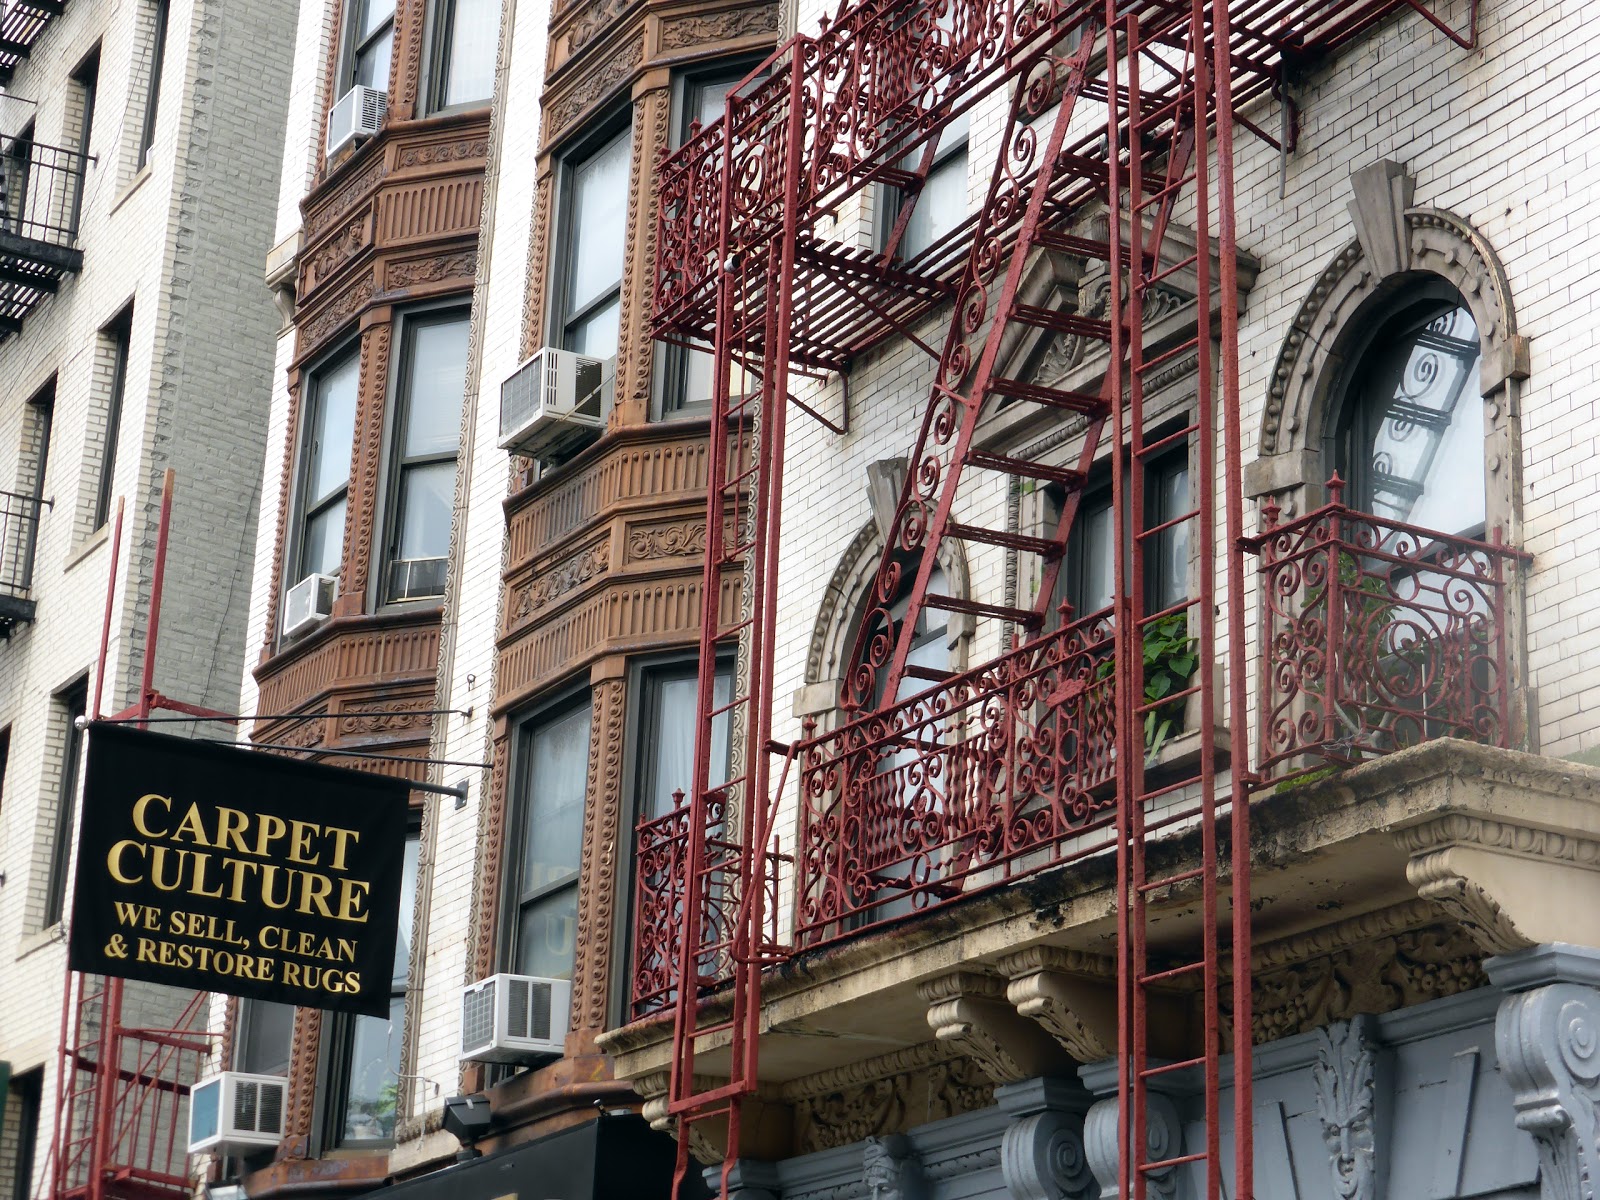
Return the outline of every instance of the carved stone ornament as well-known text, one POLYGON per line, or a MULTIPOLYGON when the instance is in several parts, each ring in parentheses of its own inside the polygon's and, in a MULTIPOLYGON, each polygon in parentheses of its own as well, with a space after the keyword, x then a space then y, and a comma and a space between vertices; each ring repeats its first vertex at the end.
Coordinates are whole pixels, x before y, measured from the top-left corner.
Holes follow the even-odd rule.
POLYGON ((960 971, 920 984, 919 993, 929 1005, 927 1019, 937 1038, 954 1046, 973 1059, 995 1082, 1008 1083, 1044 1075, 1069 1073, 1073 1064, 1065 1052, 1040 1026, 1020 1015, 1005 997, 1005 983, 995 977, 960 971))
POLYGON ((1375 1052, 1366 1035, 1367 1022, 1339 1022, 1316 1031, 1316 1060, 1312 1067, 1312 1079, 1323 1138, 1329 1153, 1333 1192, 1342 1200, 1376 1200, 1380 1193, 1378 1132, 1375 1114, 1375 1052))
POLYGON ((987 1108, 994 1103, 994 1083, 975 1064, 944 1043, 930 1042, 785 1083, 781 1096, 794 1107, 797 1151, 807 1153, 855 1144, 869 1137, 905 1132, 918 1125, 987 1108))
POLYGON ((1532 1135, 1538 1151, 1543 1200, 1595 1200, 1600 1179, 1600 991, 1579 984, 1559 983, 1507 997, 1497 1017, 1496 1040, 1500 1072, 1513 1091, 1517 1126, 1532 1135))
POLYGON ((660 37, 661 49, 671 50, 766 34, 775 34, 780 29, 778 7, 775 3, 746 7, 709 15, 681 17, 664 21, 660 37))
MULTIPOLYGON (((1084 1125, 1085 1152, 1089 1167, 1100 1187, 1099 1200, 1120 1200, 1119 1178, 1120 1152, 1118 1099, 1113 1097, 1098 1102, 1088 1110, 1084 1125)), ((1155 1162, 1182 1156, 1182 1125, 1176 1108, 1171 1099, 1158 1093, 1149 1093, 1146 1105, 1146 1161, 1155 1162)), ((1147 1175, 1149 1197, 1171 1200, 1177 1195, 1180 1176, 1176 1167, 1169 1166, 1147 1175)))
POLYGON ((915 1149, 908 1138, 901 1134, 892 1134, 885 1137, 870 1136, 866 1138, 862 1153, 862 1180, 868 1200, 920 1200, 922 1193, 919 1164, 915 1149))
POLYGON ((1486 954, 1506 954, 1540 943, 1600 944, 1600 914, 1592 904, 1551 904, 1551 895, 1585 895, 1595 887, 1600 869, 1600 841, 1506 821, 1454 813, 1396 832, 1395 842, 1410 854, 1406 877, 1424 899, 1430 900, 1468 931, 1486 954))
POLYGON ((1084 1139, 1084 1114, 1089 1098, 1078 1083, 1041 1078, 1000 1090, 999 1103, 1013 1118, 1002 1137, 1001 1172, 1012 1200, 1096 1200, 1101 1190, 1090 1169, 1084 1139))
POLYGON ((1115 962, 1109 957, 1039 945, 1009 956, 997 964, 1010 980, 1005 994, 1020 1014, 1040 1024, 1079 1062, 1091 1063, 1115 1056, 1117 1044, 1115 962))

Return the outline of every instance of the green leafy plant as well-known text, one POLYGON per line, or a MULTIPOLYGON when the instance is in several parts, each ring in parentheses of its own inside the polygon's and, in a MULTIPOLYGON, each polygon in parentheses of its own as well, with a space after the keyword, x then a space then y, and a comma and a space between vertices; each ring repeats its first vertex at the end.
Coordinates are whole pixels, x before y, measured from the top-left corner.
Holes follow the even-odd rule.
MULTIPOLYGON (((1144 631, 1142 649, 1145 704, 1153 704, 1187 687, 1198 665, 1197 642, 1188 636, 1186 613, 1176 613, 1149 624, 1144 631)), ((1154 758, 1176 727, 1181 730, 1184 704, 1181 698, 1153 708, 1145 714, 1144 739, 1147 758, 1154 758)), ((1109 678, 1115 670, 1114 660, 1106 658, 1097 668, 1096 679, 1109 678)))

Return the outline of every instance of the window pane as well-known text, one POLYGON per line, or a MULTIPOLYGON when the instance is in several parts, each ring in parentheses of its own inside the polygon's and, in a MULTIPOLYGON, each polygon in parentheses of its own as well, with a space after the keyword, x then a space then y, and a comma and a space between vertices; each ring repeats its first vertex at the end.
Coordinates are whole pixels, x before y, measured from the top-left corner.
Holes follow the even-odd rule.
POLYGON ((728 76, 721 79, 705 81, 694 86, 689 107, 689 120, 698 122, 704 128, 725 114, 727 97, 739 80, 728 76))
POLYGON ((452 461, 403 468, 402 475, 400 509, 399 557, 403 559, 444 558, 448 553, 456 464, 452 461))
MULTIPOLYGON (((941 136, 936 159, 908 221, 899 252, 901 258, 913 257, 958 226, 968 214, 968 125, 964 117, 948 125, 941 136)), ((918 166, 923 151, 919 148, 900 162, 904 169, 913 170, 918 166)))
POLYGON ((358 38, 364 40, 393 17, 395 9, 395 0, 366 0, 362 7, 362 15, 357 27, 358 38))
MULTIPOLYGON (((1169 608, 1185 599, 1188 593, 1189 532, 1192 519, 1162 532, 1149 540, 1149 561, 1146 568, 1151 584, 1150 604, 1153 611, 1169 608)), ((1164 460, 1152 468, 1151 481, 1152 503, 1145 516, 1147 528, 1163 524, 1194 506, 1190 494, 1187 455, 1164 460)))
POLYGON ((339 571, 346 511, 346 500, 341 498, 307 522, 300 569, 303 575, 317 574, 336 575, 339 571))
POLYGON ((345 486, 349 477, 354 441, 354 428, 359 369, 358 359, 353 354, 314 380, 313 423, 308 451, 307 482, 307 504, 312 506, 345 486))
POLYGON ((1376 352, 1362 402, 1371 406, 1370 508, 1377 515, 1449 532, 1473 531, 1484 523, 1483 406, 1475 391, 1479 353, 1478 329, 1464 306, 1439 314, 1376 352))
POLYGON ((515 969, 517 973, 548 978, 569 979, 572 974, 575 952, 578 888, 574 885, 524 905, 519 914, 515 969))
MULTIPOLYGON (((663 671, 649 682, 650 708, 641 731, 640 760, 646 768, 640 805, 640 820, 664 816, 674 808, 673 791, 691 792, 698 723, 697 674, 691 670, 668 673, 663 671)), ((729 762, 726 712, 713 720, 710 782, 713 787, 726 782, 729 762)), ((721 707, 730 700, 731 672, 719 670, 715 683, 714 705, 721 707)))
POLYGON ((410 941, 413 931, 413 916, 416 904, 417 875, 420 846, 420 836, 407 837, 405 844, 399 905, 399 917, 393 980, 395 990, 404 991, 410 963, 410 941))
POLYGON ((1109 606, 1112 602, 1115 572, 1112 509, 1107 499, 1094 504, 1084 503, 1080 508, 1072 535, 1078 543, 1076 556, 1077 578, 1073 596, 1074 618, 1083 616, 1109 606))
POLYGON ((345 1143, 360 1141, 388 1141, 393 1139, 401 1051, 404 1005, 404 994, 391 998, 389 1017, 360 1016, 355 1018, 351 1039, 351 1054, 342 1138, 345 1143))
POLYGON ((459 444, 460 419, 465 386, 468 321, 462 318, 453 321, 414 325, 411 330, 412 346, 404 454, 408 457, 455 453, 459 444))
POLYGON ((455 0, 451 14, 451 25, 448 36, 449 57, 442 103, 447 106, 489 99, 493 91, 493 77, 500 10, 498 0, 455 0))
POLYGON ((353 78, 353 83, 386 92, 389 85, 393 32, 392 28, 358 52, 355 59, 353 78))
POLYGON ((529 733, 523 849, 519 890, 523 895, 576 878, 579 866, 583 813, 590 740, 590 707, 587 702, 579 709, 536 727, 529 733))
POLYGON ((610 358, 617 353, 620 306, 620 301, 615 299, 601 308, 593 311, 585 320, 575 323, 569 328, 566 348, 581 354, 602 359, 610 358))
POLYGON ((295 1006, 256 1000, 241 1001, 235 1069, 248 1073, 285 1074, 289 1063, 295 1006))
POLYGON ((567 313, 576 313, 620 286, 623 261, 631 139, 626 133, 575 167, 570 193, 569 232, 566 242, 567 313))

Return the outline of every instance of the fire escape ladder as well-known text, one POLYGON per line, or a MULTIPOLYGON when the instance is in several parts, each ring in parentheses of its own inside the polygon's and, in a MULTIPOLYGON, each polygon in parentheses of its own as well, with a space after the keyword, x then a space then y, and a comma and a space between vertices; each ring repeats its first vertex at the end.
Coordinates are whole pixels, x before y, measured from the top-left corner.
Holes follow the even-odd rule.
MULTIPOLYGON (((958 496, 970 470, 997 472, 1015 479, 1051 480, 1073 497, 1081 487, 1108 412, 1105 399, 1005 377, 999 371, 1001 348, 1014 328, 1035 328, 1047 335, 1110 339, 1110 323, 1023 301, 1022 284, 1034 248, 1069 236, 1053 222, 1061 221, 1060 193, 1083 181, 1076 156, 1063 153, 1097 39, 1089 28, 1069 58, 1043 54, 1029 71, 1049 72, 1048 80, 1018 79, 986 195, 952 306, 950 325, 905 481, 870 595, 870 608, 858 634, 844 690, 846 704, 859 710, 898 693, 922 607, 1010 622, 1037 633, 1045 618, 1034 610, 930 592, 929 584, 946 537, 1039 554, 1048 563, 1058 563, 1064 552, 1063 537, 1032 537, 997 525, 955 518, 958 496), (1088 418, 1087 447, 1077 467, 1068 469, 974 446, 974 435, 984 414, 1006 404, 1031 405, 1088 418), (1041 115, 1043 96, 1060 97, 1047 142, 1042 144, 1030 120, 1041 115), (906 593, 904 575, 914 570, 905 617, 897 621, 891 612, 906 593)), ((974 514, 1003 522, 1003 506, 974 506, 974 514)), ((1106 258, 1110 249, 1096 244, 1094 253, 1106 258)))
POLYGON ((1120 1195, 1145 1200, 1155 1185, 1181 1171, 1194 1179, 1200 1200, 1251 1195, 1250 1026, 1235 1013, 1234 1141, 1231 1173, 1224 1170, 1220 1060, 1223 1050, 1221 988, 1227 978, 1243 982, 1246 1013, 1250 973, 1247 865, 1239 853, 1248 842, 1246 757, 1236 752, 1231 785, 1220 781, 1215 731, 1227 724, 1212 663, 1224 662, 1233 692, 1234 747, 1242 747, 1245 618, 1233 561, 1241 508, 1230 494, 1226 618, 1218 617, 1217 432, 1223 414, 1230 493, 1237 493, 1237 332, 1226 0, 1192 0, 1176 23, 1142 24, 1137 12, 1118 19, 1112 0, 1107 56, 1108 142, 1116 146, 1124 130, 1130 153, 1111 157, 1111 226, 1129 237, 1126 257, 1111 260, 1112 310, 1127 313, 1113 328, 1111 361, 1126 368, 1107 372, 1116 444, 1127 449, 1112 458, 1117 592, 1115 604, 1118 737, 1117 867, 1120 1022, 1120 1117, 1131 1151, 1120 1163, 1120 1195), (1195 226, 1193 314, 1176 342, 1146 347, 1143 310, 1158 282, 1173 273, 1158 254, 1167 216, 1182 193, 1195 226), (1203 1079, 1204 1143, 1154 1149, 1147 1138, 1148 1101, 1162 1077, 1184 1069, 1203 1079), (1198 1055, 1174 1064, 1150 1054, 1151 1004, 1176 991, 1198 1001, 1203 1041, 1198 1055), (1197 392, 1188 429, 1147 436, 1145 402, 1152 375, 1191 355, 1197 392), (1193 506, 1146 523, 1146 471, 1176 445, 1191 445, 1193 506), (1197 546, 1195 581, 1181 602, 1154 595, 1147 582, 1162 541, 1186 525, 1197 546), (1153 696, 1147 686, 1146 646, 1174 640, 1188 649, 1190 675, 1153 696), (1199 832, 1199 866, 1153 871, 1146 848, 1159 832, 1199 832), (1155 936, 1154 912, 1179 900, 1199 910, 1201 931, 1170 945, 1155 936), (1191 718, 1200 744, 1192 757, 1164 765, 1148 757, 1163 741, 1156 729, 1191 718), (1233 897, 1223 895, 1223 821, 1232 822, 1233 897), (1221 371, 1214 369, 1213 317, 1221 318, 1221 371), (1211 120, 1217 125, 1224 147, 1213 146, 1211 120))
POLYGON ((734 148, 745 100, 730 94, 723 128, 717 239, 713 397, 694 772, 673 996, 674 1046, 667 1109, 679 1125, 674 1195, 695 1166, 690 1151, 700 1125, 725 1138, 724 1185, 738 1155, 743 1101, 755 1092, 761 969, 780 953, 769 919, 769 841, 777 796, 770 783, 773 644, 776 623, 778 538, 791 351, 803 131, 802 75, 791 73, 788 99, 769 129, 772 161, 782 165, 781 220, 744 241, 733 226, 734 148), (707 1085, 696 1062, 713 1053, 726 1078, 707 1085), (711 749, 724 729, 730 762, 713 766, 711 749), (732 681, 727 698, 718 698, 717 679, 732 661, 732 681))

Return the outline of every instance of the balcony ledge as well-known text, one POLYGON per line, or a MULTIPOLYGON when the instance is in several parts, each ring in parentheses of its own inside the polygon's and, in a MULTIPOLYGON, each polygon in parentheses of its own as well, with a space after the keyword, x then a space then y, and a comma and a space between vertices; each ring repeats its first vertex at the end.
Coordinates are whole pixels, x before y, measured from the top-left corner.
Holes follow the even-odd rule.
MULTIPOLYGON (((1454 925, 1482 957, 1544 942, 1600 942, 1600 769, 1445 738, 1351 768, 1333 777, 1258 794, 1252 808, 1253 900, 1258 968, 1299 954, 1334 930, 1380 925, 1395 911, 1416 922, 1454 925), (1550 905, 1552 893, 1572 897, 1570 904, 1550 905)), ((928 1042, 931 1023, 943 1041, 952 1037, 935 1017, 954 1000, 945 994, 953 972, 979 977, 987 1006, 1039 967, 1031 958, 1070 963, 1066 970, 1090 978, 1115 969, 1114 858, 1108 853, 800 955, 769 972, 763 982, 763 1084, 793 1080, 928 1042)), ((666 1070, 672 1051, 672 1022, 664 1013, 607 1033, 600 1044, 615 1059, 618 1077, 632 1079, 666 1070)), ((1199 927, 1197 882, 1152 895, 1151 952, 1193 941, 1199 927)), ((1193 828, 1154 844, 1149 853, 1151 874, 1176 873, 1198 862, 1200 834, 1193 828)), ((699 1055, 696 1065, 715 1075, 722 1050, 699 1055)), ((719 995, 709 1008, 727 1008, 719 995)))

